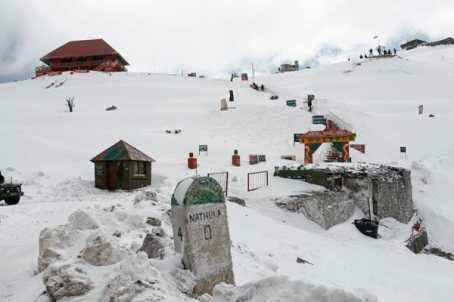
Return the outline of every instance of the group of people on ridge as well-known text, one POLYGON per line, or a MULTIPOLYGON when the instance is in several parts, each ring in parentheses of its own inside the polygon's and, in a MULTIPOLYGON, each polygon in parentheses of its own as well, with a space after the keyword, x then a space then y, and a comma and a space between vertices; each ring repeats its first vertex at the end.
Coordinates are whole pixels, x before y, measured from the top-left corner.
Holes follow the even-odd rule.
MULTIPOLYGON (((378 56, 392 56, 397 54, 397 52, 396 48, 393 48, 393 50, 389 49, 387 49, 383 46, 379 46, 381 45, 377 46, 376 50, 378 54, 378 56)), ((361 53, 360 58, 360 59, 372 57, 374 56, 374 52, 372 48, 370 49, 369 50, 369 56, 366 54, 362 55, 361 53)))

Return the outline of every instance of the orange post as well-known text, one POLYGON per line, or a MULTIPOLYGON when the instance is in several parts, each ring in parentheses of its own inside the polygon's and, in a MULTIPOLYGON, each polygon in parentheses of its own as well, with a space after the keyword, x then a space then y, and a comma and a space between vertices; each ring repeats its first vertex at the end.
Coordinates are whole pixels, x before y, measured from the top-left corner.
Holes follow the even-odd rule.
POLYGON ((188 163, 188 168, 191 169, 196 169, 197 167, 197 158, 194 158, 193 154, 191 151, 189 154, 189 157, 187 161, 188 163))
POLYGON ((232 156, 232 165, 234 166, 238 166, 239 168, 240 164, 240 155, 238 154, 238 150, 234 150, 234 154, 232 156))

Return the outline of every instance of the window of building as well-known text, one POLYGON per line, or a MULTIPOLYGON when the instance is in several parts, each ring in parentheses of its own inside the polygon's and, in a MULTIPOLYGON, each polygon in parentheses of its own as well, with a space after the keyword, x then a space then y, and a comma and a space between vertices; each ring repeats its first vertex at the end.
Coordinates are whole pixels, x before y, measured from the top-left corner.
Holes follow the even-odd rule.
POLYGON ((134 173, 135 176, 146 176, 146 162, 135 162, 135 166, 134 173))
POLYGON ((95 175, 98 176, 103 176, 104 174, 104 164, 102 163, 96 163, 95 166, 95 175))

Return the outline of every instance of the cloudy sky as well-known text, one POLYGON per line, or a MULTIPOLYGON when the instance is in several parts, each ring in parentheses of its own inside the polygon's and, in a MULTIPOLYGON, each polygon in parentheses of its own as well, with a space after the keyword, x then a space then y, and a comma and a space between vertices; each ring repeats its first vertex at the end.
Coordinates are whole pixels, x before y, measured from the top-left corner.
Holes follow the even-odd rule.
POLYGON ((282 62, 295 60, 312 65, 345 59, 380 43, 393 47, 404 40, 415 37, 435 39, 454 35, 454 0, 383 0, 379 1, 351 0, 187 0, 0 0, 0 82, 22 78, 32 75, 35 66, 39 65, 39 58, 68 41, 102 37, 128 60, 132 71, 165 72, 195 71, 214 76, 248 67, 253 62, 258 70, 265 72, 271 71, 282 62), (376 35, 380 36, 378 40, 371 39, 376 35))

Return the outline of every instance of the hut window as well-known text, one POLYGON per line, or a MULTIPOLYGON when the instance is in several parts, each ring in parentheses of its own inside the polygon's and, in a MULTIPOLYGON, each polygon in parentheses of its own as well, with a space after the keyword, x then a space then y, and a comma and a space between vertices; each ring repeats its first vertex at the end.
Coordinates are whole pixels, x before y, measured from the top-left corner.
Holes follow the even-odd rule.
POLYGON ((143 176, 147 175, 146 174, 146 162, 135 162, 135 166, 134 175, 143 176))
POLYGON ((104 174, 104 165, 101 163, 96 163, 95 166, 95 175, 98 176, 103 176, 104 174))

